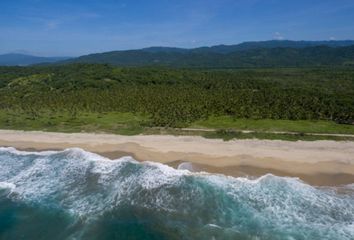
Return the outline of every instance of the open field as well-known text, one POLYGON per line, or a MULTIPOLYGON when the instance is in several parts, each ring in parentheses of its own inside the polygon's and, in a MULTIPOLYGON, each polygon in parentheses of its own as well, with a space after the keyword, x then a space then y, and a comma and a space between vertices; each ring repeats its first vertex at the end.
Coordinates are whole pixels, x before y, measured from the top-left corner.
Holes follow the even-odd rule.
POLYGON ((5 129, 32 130, 38 130, 60 132, 102 132, 129 135, 141 134, 143 131, 142 123, 146 121, 146 117, 139 115, 134 115, 130 113, 84 113, 80 114, 74 118, 64 111, 62 114, 54 114, 44 113, 34 119, 29 116, 24 114, 12 113, 0 111, 0 128, 5 129))
POLYGON ((284 120, 260 119, 259 120, 247 119, 237 119, 227 116, 222 116, 220 117, 211 117, 206 120, 201 120, 196 122, 191 126, 198 128, 198 127, 205 128, 224 129, 247 130, 258 131, 265 132, 263 131, 276 132, 286 132, 309 133, 318 133, 341 134, 354 134, 354 125, 337 124, 337 123, 330 121, 316 120, 296 120, 298 121, 284 120))
POLYGON ((148 134, 198 135, 210 138, 220 138, 225 140, 236 139, 248 139, 252 138, 265 139, 274 139, 295 141, 298 140, 306 140, 310 141, 319 140, 354 140, 354 138, 349 136, 333 136, 330 134, 342 134, 349 135, 354 134, 354 125, 337 124, 333 122, 325 121, 316 121, 304 120, 300 121, 280 120, 270 120, 234 119, 230 117, 212 117, 206 120, 197 121, 186 128, 181 129, 175 128, 155 128, 149 127, 149 117, 143 114, 121 113, 112 112, 108 113, 80 113, 73 117, 68 113, 56 114, 44 113, 34 119, 29 115, 21 113, 16 113, 0 111, 0 129, 28 130, 38 130, 56 132, 66 132, 71 133, 78 132, 109 133, 125 135, 148 134), (311 135, 308 133, 321 134, 325 135, 311 135))

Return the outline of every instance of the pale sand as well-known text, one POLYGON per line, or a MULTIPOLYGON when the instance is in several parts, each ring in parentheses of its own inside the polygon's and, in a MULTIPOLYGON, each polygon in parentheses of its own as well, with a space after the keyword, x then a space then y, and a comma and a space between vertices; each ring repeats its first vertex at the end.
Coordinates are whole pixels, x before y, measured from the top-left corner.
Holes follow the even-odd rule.
POLYGON ((6 130, 0 130, 0 146, 10 146, 20 149, 32 149, 37 150, 60 149, 77 147, 115 159, 125 155, 130 155, 141 161, 155 161, 175 166, 182 162, 192 162, 197 169, 237 176, 244 174, 260 175, 268 172, 280 175, 298 176, 312 183, 322 185, 329 185, 354 183, 354 142, 318 141, 311 142, 299 141, 295 142, 266 140, 234 140, 226 142, 222 140, 210 139, 194 136, 145 135, 127 136, 104 134, 77 133, 71 134, 64 133, 30 132, 6 130))

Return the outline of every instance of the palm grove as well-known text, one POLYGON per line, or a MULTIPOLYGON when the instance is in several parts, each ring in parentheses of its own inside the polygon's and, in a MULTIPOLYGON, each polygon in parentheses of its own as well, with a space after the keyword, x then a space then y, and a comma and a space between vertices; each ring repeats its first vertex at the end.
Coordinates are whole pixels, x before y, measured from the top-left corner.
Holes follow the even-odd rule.
POLYGON ((328 120, 346 123, 351 123, 354 119, 354 69, 347 67, 326 68, 252 69, 228 70, 173 69, 157 67, 122 68, 103 64, 70 64, 61 66, 23 67, 0 67, 0 109, 4 112, 11 112, 35 119, 44 114, 55 114, 66 111, 73 119, 84 113, 125 112, 148 115, 148 120, 141 124, 148 126, 171 127, 185 127, 197 120, 207 118, 211 116, 231 116, 235 118, 269 119, 310 120, 328 120))

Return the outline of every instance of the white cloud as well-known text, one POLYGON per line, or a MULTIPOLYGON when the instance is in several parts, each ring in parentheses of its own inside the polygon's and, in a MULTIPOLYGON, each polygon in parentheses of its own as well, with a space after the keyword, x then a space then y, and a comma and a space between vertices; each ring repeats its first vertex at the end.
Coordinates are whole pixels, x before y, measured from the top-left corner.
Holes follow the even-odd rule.
POLYGON ((284 40, 285 39, 283 35, 279 32, 275 32, 273 36, 273 39, 278 40, 284 40))

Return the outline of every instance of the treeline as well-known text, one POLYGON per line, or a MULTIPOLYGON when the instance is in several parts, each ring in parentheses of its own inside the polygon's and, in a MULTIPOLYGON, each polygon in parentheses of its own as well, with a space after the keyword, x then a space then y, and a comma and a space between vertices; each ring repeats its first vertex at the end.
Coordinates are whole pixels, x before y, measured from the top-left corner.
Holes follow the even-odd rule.
POLYGON ((348 68, 318 69, 270 69, 248 70, 193 70, 157 68, 119 68, 106 65, 74 64, 65 66, 51 67, 0 67, 0 109, 27 113, 35 119, 44 112, 56 113, 66 111, 70 113, 73 118, 84 112, 122 112, 143 113, 149 115, 151 120, 148 124, 152 126, 159 126, 182 127, 197 120, 213 115, 228 115, 237 118, 268 119, 288 119, 292 120, 315 119, 333 120, 340 122, 354 122, 354 69, 348 68))

